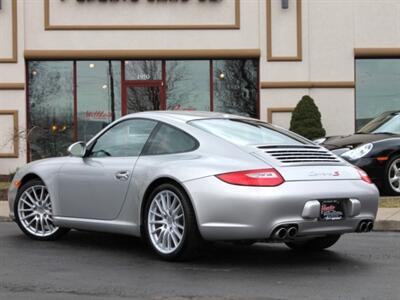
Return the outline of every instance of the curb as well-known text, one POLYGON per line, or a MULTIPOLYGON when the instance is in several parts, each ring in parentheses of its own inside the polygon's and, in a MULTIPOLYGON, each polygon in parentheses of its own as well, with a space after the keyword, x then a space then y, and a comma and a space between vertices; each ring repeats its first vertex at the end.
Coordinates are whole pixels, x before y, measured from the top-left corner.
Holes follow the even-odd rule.
POLYGON ((392 220, 379 220, 374 222, 374 231, 400 231, 400 221, 392 220))
MULTIPOLYGON (((400 221, 388 220, 379 220, 374 222, 374 226, 373 231, 400 231, 400 221)), ((4 216, 0 216, 0 222, 12 222, 12 220, 10 217, 4 216)))
MULTIPOLYGON (((382 220, 381 221, 377 221, 374 223, 374 227, 373 231, 379 232, 380 231, 400 231, 400 221, 382 220)), ((12 219, 9 217, 4 216, 0 216, 0 222, 12 222, 12 219)))
POLYGON ((12 219, 9 217, 4 216, 0 216, 0 222, 12 222, 12 219))

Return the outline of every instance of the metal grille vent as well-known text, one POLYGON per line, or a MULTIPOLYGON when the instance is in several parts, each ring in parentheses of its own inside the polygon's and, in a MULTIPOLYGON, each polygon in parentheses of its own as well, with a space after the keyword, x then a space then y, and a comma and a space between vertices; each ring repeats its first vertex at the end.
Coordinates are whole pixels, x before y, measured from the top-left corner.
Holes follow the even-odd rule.
POLYGON ((327 150, 321 147, 309 145, 303 145, 299 146, 291 145, 286 146, 260 146, 257 148, 264 150, 266 154, 270 156, 284 164, 288 164, 317 163, 341 163, 341 161, 334 155, 327 150))

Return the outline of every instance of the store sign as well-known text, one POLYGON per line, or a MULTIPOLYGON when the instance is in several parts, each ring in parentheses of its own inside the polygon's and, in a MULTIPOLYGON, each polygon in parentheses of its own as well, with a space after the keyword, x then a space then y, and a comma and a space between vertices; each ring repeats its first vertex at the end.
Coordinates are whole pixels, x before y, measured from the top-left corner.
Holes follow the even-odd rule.
POLYGON ((239 26, 239 18, 240 2, 233 0, 58 0, 45 0, 45 7, 48 13, 45 15, 48 29, 76 30, 81 29, 97 30, 140 29, 162 30, 165 29, 237 29, 239 26))
MULTIPOLYGON (((135 3, 137 2, 140 2, 142 0, 76 0, 77 2, 84 3, 94 2, 107 3, 130 2, 135 3)), ((192 0, 143 0, 143 1, 159 3, 166 3, 168 2, 172 3, 183 2, 181 3, 187 2, 194 1, 192 0)), ((199 2, 221 2, 224 0, 196 0, 199 2)), ((62 0, 60 1, 64 1, 66 0, 62 0)), ((0 0, 0 4, 1 2, 1 0, 0 0)))

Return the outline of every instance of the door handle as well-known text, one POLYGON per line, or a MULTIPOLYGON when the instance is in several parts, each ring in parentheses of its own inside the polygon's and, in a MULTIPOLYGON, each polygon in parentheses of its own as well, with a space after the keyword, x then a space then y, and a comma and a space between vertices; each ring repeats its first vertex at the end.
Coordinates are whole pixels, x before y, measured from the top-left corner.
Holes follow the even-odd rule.
POLYGON ((120 171, 115 174, 115 178, 122 181, 125 181, 129 179, 129 173, 130 175, 129 171, 120 171))

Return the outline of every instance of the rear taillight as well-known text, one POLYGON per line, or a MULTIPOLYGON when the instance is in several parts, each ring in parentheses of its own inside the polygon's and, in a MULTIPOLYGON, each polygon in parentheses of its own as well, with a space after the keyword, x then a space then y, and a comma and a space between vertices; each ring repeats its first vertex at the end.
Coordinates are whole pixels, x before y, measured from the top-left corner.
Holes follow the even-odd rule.
POLYGON ((216 176, 221 180, 227 183, 236 185, 249 186, 277 186, 283 183, 284 181, 283 177, 279 173, 279 172, 274 169, 270 168, 271 169, 262 169, 242 171, 221 174, 216 176))
POLYGON ((372 181, 368 175, 365 171, 357 167, 356 168, 359 174, 361 179, 366 182, 368 183, 372 183, 372 181))

